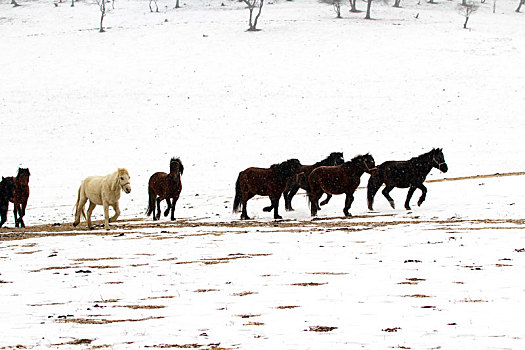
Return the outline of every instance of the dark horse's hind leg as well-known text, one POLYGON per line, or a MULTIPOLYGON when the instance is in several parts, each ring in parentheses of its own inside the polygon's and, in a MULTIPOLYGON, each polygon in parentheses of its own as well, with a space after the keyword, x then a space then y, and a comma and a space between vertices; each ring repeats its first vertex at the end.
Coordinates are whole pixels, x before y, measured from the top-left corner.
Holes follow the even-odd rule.
POLYGON ((327 204, 328 204, 328 203, 332 197, 332 195, 327 193, 327 198, 321 202, 320 203, 321 206, 323 206, 327 204))
POLYGON ((19 203, 15 203, 14 205, 13 214, 14 212, 15 227, 17 227, 17 229, 20 225, 21 215, 19 218, 19 214, 21 210, 19 208, 19 203))
POLYGON ((263 208, 263 211, 266 212, 271 212, 273 209, 273 204, 270 204, 272 205, 263 208))
POLYGON ((162 201, 160 197, 158 197, 156 201, 157 207, 156 220, 159 220, 161 215, 161 211, 160 206, 161 201, 162 201))
MULTIPOLYGON (((249 220, 252 219, 248 216, 247 211, 247 201, 252 198, 255 195, 250 193, 245 196, 243 195, 242 203, 242 207, 241 220, 249 220)), ((273 202, 272 205, 273 207, 273 202)))
POLYGON ((167 209, 164 212, 164 216, 166 217, 170 213, 171 205, 170 198, 166 198, 167 205, 167 209))
POLYGON ((5 205, 1 205, 0 208, 0 214, 1 218, 0 223, 0 229, 3 225, 7 220, 8 208, 8 203, 9 203, 8 201, 5 205))
POLYGON ((405 204, 405 209, 410 210, 411 210, 409 203, 413 194, 416 189, 416 187, 412 186, 409 189, 406 199, 405 204))
POLYGON ((417 187, 422 191, 422 194, 418 201, 418 206, 422 206, 421 205, 424 201, 426 199, 427 189, 423 184, 421 184, 417 187))
POLYGON ((389 185, 386 185, 385 189, 383 189, 382 193, 389 202, 392 208, 395 209, 395 206, 394 201, 389 194, 390 192, 394 187, 389 185))

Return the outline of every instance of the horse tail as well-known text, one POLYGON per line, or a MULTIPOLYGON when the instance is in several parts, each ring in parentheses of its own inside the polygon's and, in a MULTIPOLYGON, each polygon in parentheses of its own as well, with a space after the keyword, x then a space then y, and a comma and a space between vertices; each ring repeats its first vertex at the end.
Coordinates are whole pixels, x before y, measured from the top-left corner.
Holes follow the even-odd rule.
POLYGON ((373 210, 374 197, 379 189, 383 184, 384 182, 380 173, 380 169, 378 169, 378 171, 371 175, 370 176, 367 187, 367 201, 369 210, 373 210))
POLYGON ((81 187, 83 186, 79 186, 77 198, 77 200, 75 204, 75 212, 78 212, 76 211, 81 210, 81 214, 84 219, 86 219, 86 215, 84 209, 85 208, 79 208, 80 201, 81 187))
POLYGON ((146 216, 150 216, 153 212, 155 204, 155 201, 153 196, 150 190, 148 192, 148 205, 146 213, 146 216))
POLYGON ((240 211, 240 208, 242 200, 242 194, 241 190, 240 181, 241 174, 239 174, 239 176, 236 182, 235 189, 235 194, 233 206, 233 212, 235 213, 240 211))

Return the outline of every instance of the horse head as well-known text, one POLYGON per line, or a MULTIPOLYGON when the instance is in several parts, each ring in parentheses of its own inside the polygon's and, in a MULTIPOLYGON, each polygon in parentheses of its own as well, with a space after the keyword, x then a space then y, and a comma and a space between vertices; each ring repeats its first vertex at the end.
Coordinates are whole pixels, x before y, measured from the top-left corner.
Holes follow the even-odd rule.
POLYGON ((18 168, 18 173, 16 177, 16 178, 19 183, 28 184, 30 175, 29 169, 27 168, 18 168))
POLYGON ((177 172, 175 173, 180 173, 181 176, 183 173, 184 168, 180 158, 178 158, 172 157, 170 161, 170 173, 177 172))
POLYGON ((130 180, 130 176, 128 172, 125 168, 120 168, 119 167, 117 176, 118 176, 117 180, 120 187, 125 193, 130 193, 131 191, 130 180))
POLYGON ((432 166, 438 169, 444 173, 448 172, 448 165, 446 164, 442 150, 442 148, 436 148, 432 150, 432 162, 433 160, 432 166))
POLYGON ((13 177, 3 177, 2 175, 2 180, 0 183, 0 191, 5 199, 7 199, 11 201, 13 201, 13 195, 15 187, 15 183, 13 177))
POLYGON ((340 165, 344 163, 344 157, 342 152, 332 152, 329 157, 329 158, 331 161, 331 165, 335 166, 340 165))
POLYGON ((361 156, 356 157, 356 159, 358 159, 362 166, 364 171, 368 173, 368 174, 372 174, 376 172, 377 171, 377 167, 376 167, 374 158, 370 154, 366 154, 361 156))

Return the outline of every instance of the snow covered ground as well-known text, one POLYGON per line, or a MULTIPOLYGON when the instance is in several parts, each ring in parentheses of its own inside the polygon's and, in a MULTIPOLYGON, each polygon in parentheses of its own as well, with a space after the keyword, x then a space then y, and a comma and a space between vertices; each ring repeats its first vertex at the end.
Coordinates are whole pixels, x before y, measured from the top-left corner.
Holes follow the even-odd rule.
MULTIPOLYGON (((336 20, 330 7, 310 0, 273 2, 264 6, 257 33, 246 33, 248 11, 237 1, 192 1, 175 10, 173 2, 159 1, 160 13, 150 13, 147 2, 120 0, 106 17, 107 33, 97 33, 99 13, 95 2, 60 3, 27 1, 15 9, 5 1, 0 4, 0 83, 1 176, 13 176, 19 166, 31 169, 31 194, 25 222, 28 226, 47 225, 15 232, 11 214, 0 242, 0 348, 24 347, 101 348, 173 347, 262 349, 391 348, 432 349, 516 349, 525 347, 523 307, 525 254, 523 175, 429 183, 427 201, 412 210, 392 209, 378 193, 374 214, 367 211, 364 189, 357 190, 351 219, 342 219, 343 197, 335 197, 319 214, 320 220, 311 221, 303 193, 294 197, 295 212, 281 212, 285 220, 276 222, 260 209, 269 203, 267 198, 253 198, 247 208, 254 221, 239 222, 231 207, 237 173, 250 165, 264 167, 294 157, 309 165, 335 151, 344 151, 346 159, 369 151, 377 162, 406 159, 442 146, 450 172, 431 171, 429 180, 525 170, 522 141, 525 73, 525 30, 523 15, 513 12, 518 2, 499 0, 494 15, 491 3, 482 4, 465 29, 452 0, 433 4, 406 0, 398 10, 380 2, 372 4, 372 22, 344 8, 343 19, 336 20), (71 228, 77 188, 84 177, 111 173, 122 166, 131 173, 132 193, 121 197, 122 219, 110 233, 71 228), (176 210, 177 221, 154 224, 144 214, 147 203, 147 179, 155 171, 168 171, 170 157, 180 156, 185 166, 183 191, 176 210)), ((407 190, 393 190, 392 195, 401 209, 407 190)), ((95 209, 95 219, 102 219, 102 208, 95 209)))

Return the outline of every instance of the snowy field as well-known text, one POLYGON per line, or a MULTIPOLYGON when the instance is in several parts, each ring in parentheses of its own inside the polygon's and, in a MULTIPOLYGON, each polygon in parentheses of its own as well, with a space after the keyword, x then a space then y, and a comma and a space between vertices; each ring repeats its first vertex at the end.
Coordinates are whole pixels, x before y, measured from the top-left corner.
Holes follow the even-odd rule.
MULTIPOLYGON (((454 1, 402 1, 400 10, 380 1, 372 5, 372 21, 364 21, 364 13, 350 14, 345 2, 342 19, 336 19, 331 7, 312 0, 274 1, 264 6, 256 33, 247 33, 248 12, 239 1, 188 1, 175 10, 173 1, 158 0, 160 13, 150 13, 147 1, 117 0, 104 21, 107 31, 98 34, 99 12, 95 1, 55 4, 51 1, 22 1, 16 9, 5 0, 0 3, 0 83, 1 176, 15 176, 18 167, 29 167, 31 193, 25 219, 27 230, 14 229, 12 213, 0 234, 0 348, 62 348, 337 349, 524 349, 525 190, 522 176, 475 178, 476 175, 524 171, 523 142, 525 93, 525 14, 516 13, 517 1, 497 0, 495 13, 489 0, 472 15, 466 31, 454 1), (417 208, 418 190, 413 197, 413 211, 401 209, 407 190, 394 189, 395 211, 379 192, 373 212, 367 211, 364 188, 357 189, 350 220, 342 217, 344 198, 337 196, 311 221, 303 191, 294 198, 295 212, 280 211, 285 220, 275 221, 261 210, 270 200, 256 197, 247 204, 252 221, 242 222, 231 211, 237 173, 250 166, 266 167, 293 157, 311 165, 334 151, 344 152, 346 160, 369 151, 378 164, 388 160, 403 160, 442 147, 450 172, 430 171, 429 180, 472 176, 462 181, 428 182, 427 202, 417 208), (109 174, 121 166, 130 170, 132 193, 121 197, 122 217, 111 232, 71 227, 78 186, 85 176, 109 174), (185 168, 175 222, 154 223, 145 216, 148 177, 156 171, 168 171, 171 156, 180 156, 185 168)), ((100 206, 93 213, 97 221, 103 218, 100 206)))

